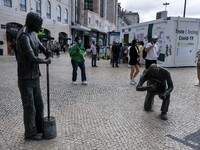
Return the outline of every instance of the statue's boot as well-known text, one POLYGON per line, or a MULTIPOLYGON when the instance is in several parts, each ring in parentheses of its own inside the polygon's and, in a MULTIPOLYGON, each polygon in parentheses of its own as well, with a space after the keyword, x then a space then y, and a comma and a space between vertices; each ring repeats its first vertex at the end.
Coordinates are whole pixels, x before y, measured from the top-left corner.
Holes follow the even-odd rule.
POLYGON ((161 119, 164 120, 168 120, 167 113, 168 112, 162 112, 160 116, 161 119))
POLYGON ((35 134, 29 137, 25 137, 25 140, 29 140, 38 141, 42 140, 43 138, 42 134, 35 134))

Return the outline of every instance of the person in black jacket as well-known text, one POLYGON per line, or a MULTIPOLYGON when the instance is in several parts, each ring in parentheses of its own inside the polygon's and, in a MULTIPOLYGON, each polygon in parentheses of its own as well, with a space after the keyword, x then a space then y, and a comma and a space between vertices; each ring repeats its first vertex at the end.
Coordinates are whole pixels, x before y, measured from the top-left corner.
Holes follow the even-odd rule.
POLYGON ((167 120, 167 114, 170 101, 170 94, 172 91, 174 87, 173 88, 173 83, 169 71, 164 68, 159 66, 155 64, 152 64, 149 68, 144 71, 136 88, 137 91, 147 91, 147 96, 146 94, 144 106, 145 111, 151 111, 154 101, 155 94, 156 95, 158 95, 160 99, 162 99, 163 100, 161 110, 161 114, 160 116, 162 120, 167 120), (147 81, 147 86, 142 86, 145 81, 147 81))
POLYGON ((137 41, 135 38, 132 42, 131 47, 129 53, 130 58, 129 63, 131 69, 130 76, 130 84, 135 85, 137 84, 135 80, 135 77, 138 75, 139 71, 139 56, 140 58, 139 53, 139 49, 137 45, 137 41))
POLYGON ((116 42, 114 40, 112 48, 113 59, 112 63, 112 67, 114 67, 114 65, 117 67, 119 67, 118 64, 120 49, 120 45, 116 42))
POLYGON ((43 22, 42 18, 35 13, 31 12, 27 14, 26 21, 25 25, 21 28, 17 35, 17 60, 18 68, 17 66, 18 80, 18 85, 21 96, 23 108, 23 112, 25 131, 25 140, 42 140, 43 124, 44 112, 42 96, 40 86, 40 80, 39 78, 41 75, 39 68, 39 64, 51 64, 51 59, 44 59, 39 57, 39 51, 41 50, 47 58, 48 58, 50 53, 42 44, 37 37, 37 33, 39 32, 43 22))

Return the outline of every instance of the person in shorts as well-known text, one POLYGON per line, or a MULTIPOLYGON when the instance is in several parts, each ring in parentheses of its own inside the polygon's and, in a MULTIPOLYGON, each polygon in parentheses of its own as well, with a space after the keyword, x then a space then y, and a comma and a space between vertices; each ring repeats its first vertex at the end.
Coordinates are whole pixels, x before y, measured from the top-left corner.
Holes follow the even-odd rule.
POLYGON ((139 72, 139 60, 140 56, 139 53, 139 49, 137 45, 137 41, 135 38, 132 42, 131 47, 129 53, 130 58, 129 60, 129 64, 131 69, 130 76, 130 84, 135 85, 137 84, 135 80, 135 79, 139 72))

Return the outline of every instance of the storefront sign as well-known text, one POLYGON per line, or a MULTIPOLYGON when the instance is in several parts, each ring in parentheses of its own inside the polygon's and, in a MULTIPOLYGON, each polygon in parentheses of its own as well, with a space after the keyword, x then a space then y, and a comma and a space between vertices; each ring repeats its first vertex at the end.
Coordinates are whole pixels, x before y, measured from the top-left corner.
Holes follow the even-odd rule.
POLYGON ((6 25, 2 24, 1 25, 1 29, 6 29, 6 25))

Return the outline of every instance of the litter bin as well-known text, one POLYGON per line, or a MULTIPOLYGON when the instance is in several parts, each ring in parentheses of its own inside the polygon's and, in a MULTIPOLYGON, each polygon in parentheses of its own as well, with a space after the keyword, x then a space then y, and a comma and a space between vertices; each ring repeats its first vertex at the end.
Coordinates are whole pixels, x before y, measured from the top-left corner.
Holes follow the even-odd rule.
POLYGON ((0 49, 0 55, 3 55, 3 49, 0 49))

